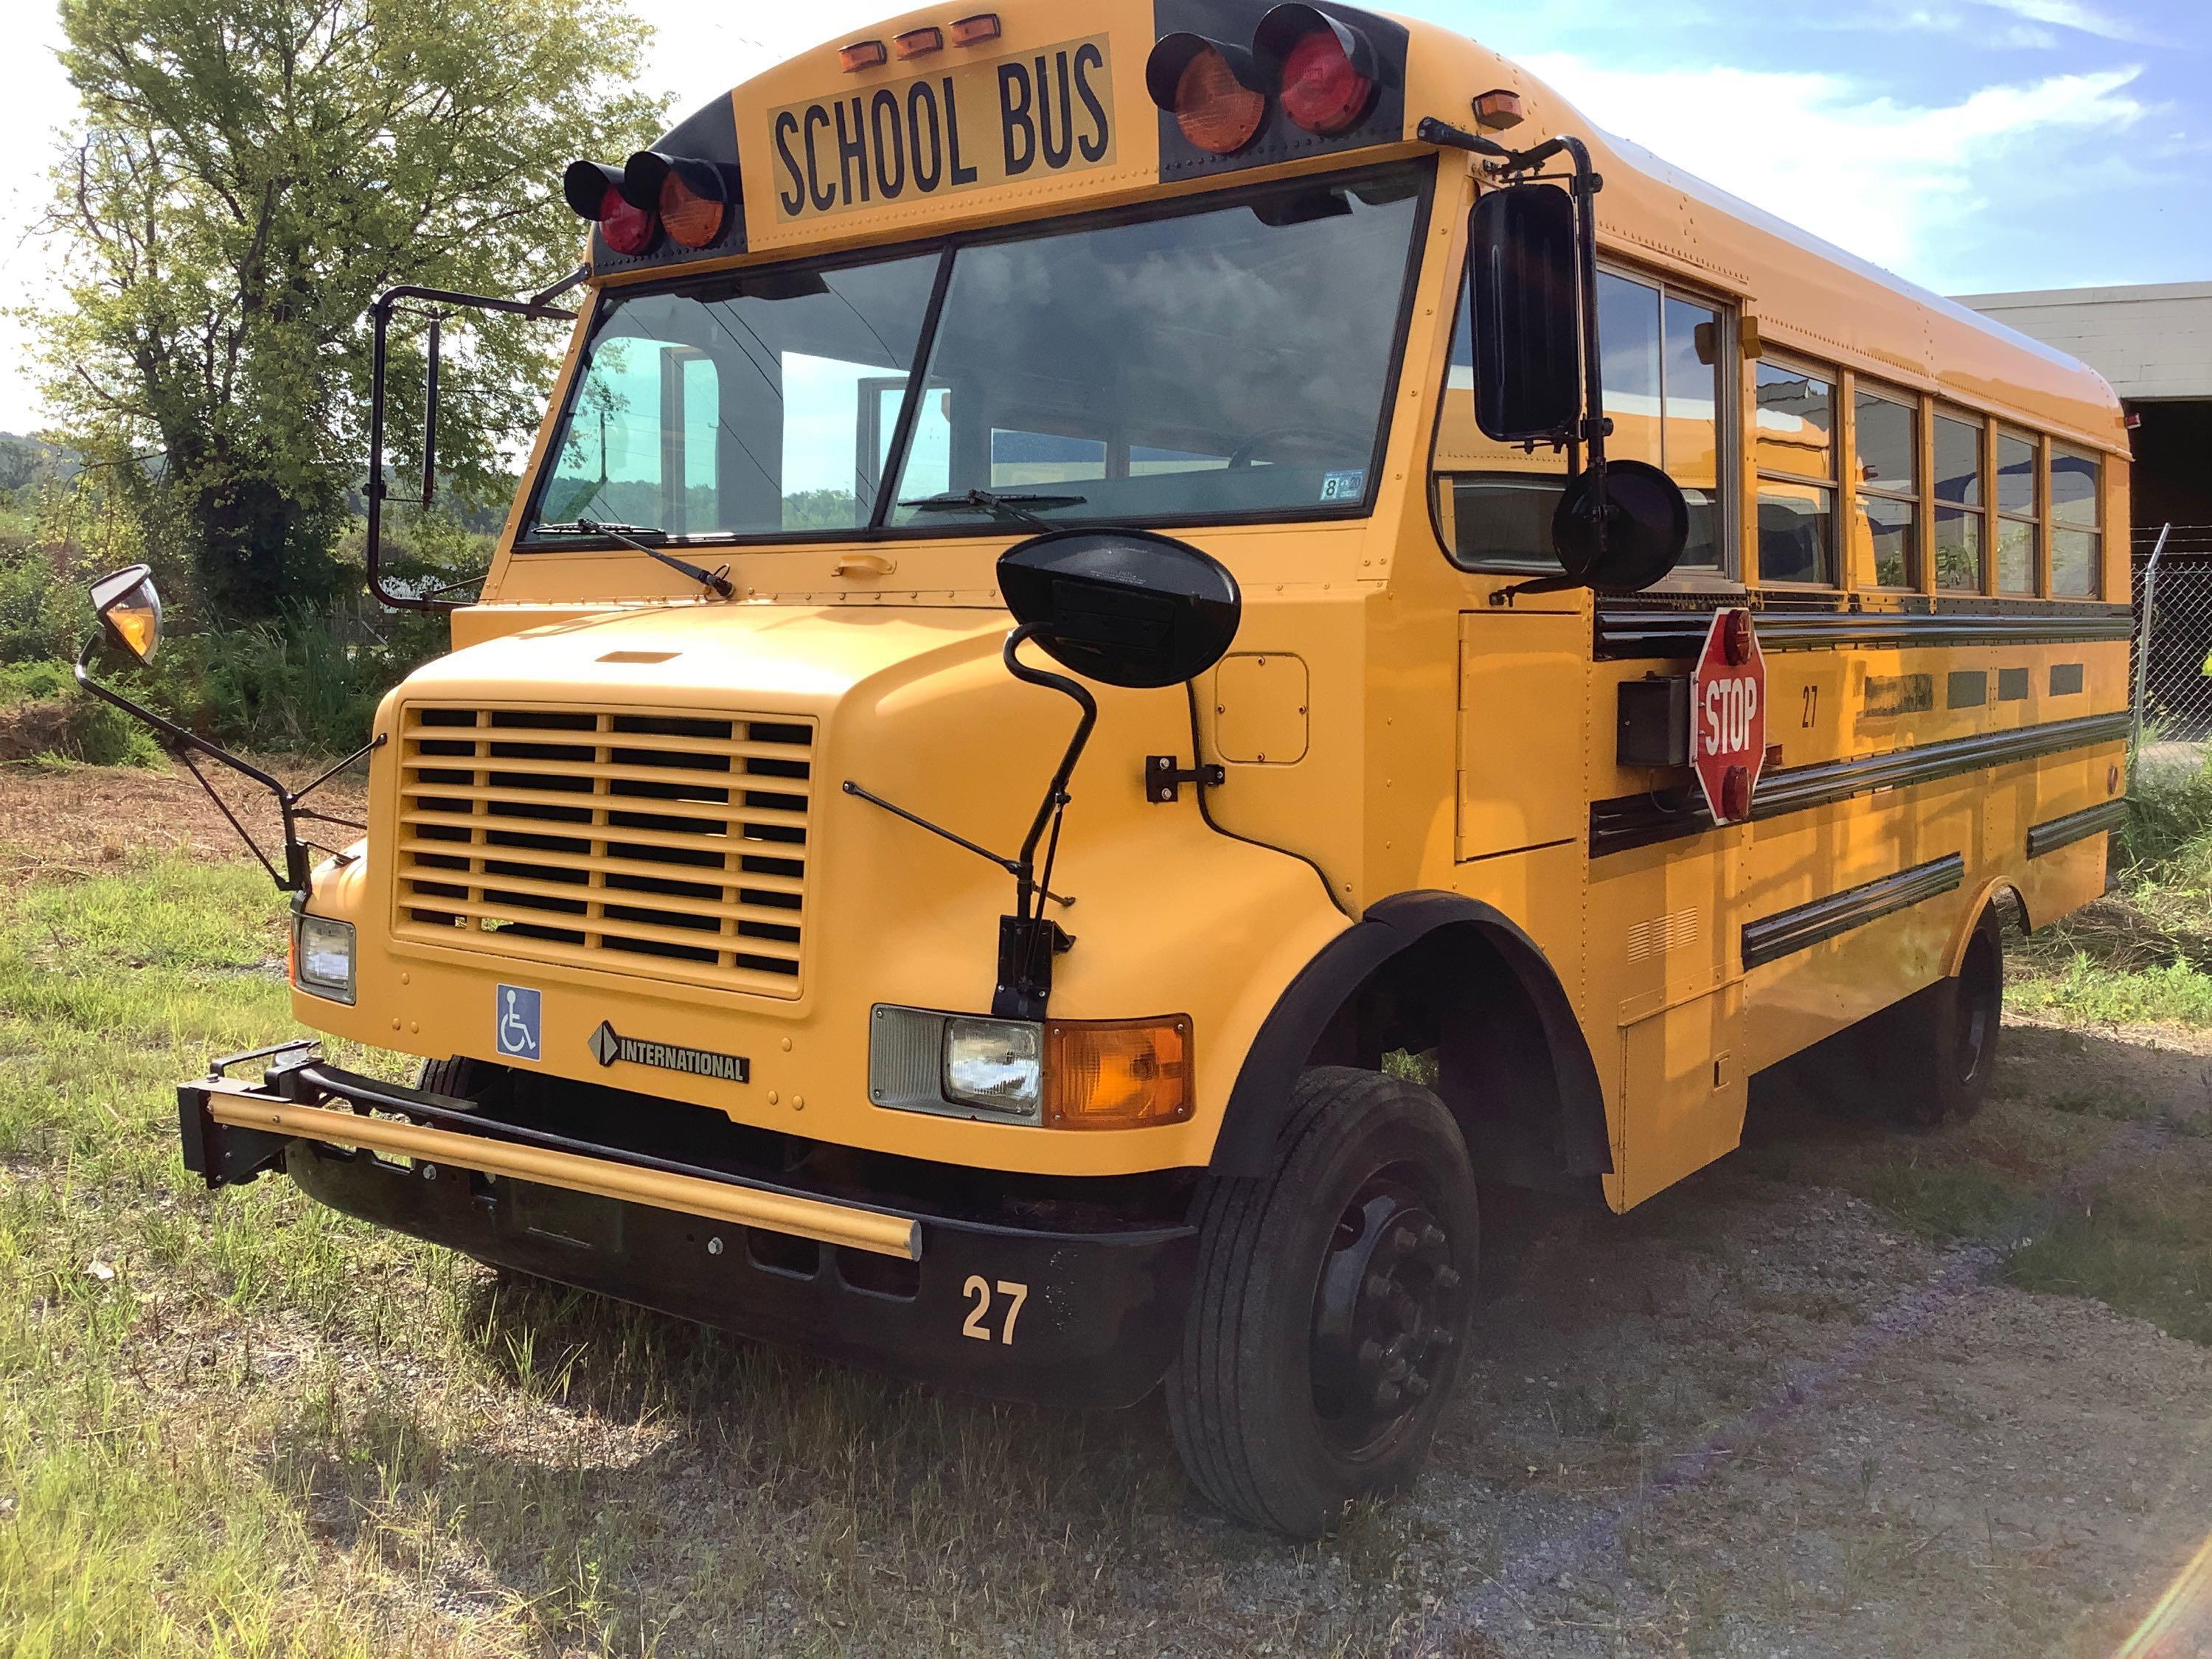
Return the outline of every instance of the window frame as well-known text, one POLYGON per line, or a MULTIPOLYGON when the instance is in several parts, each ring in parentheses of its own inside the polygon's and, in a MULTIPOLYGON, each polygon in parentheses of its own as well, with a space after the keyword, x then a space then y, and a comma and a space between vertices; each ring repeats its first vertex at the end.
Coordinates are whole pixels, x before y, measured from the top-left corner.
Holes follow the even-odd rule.
POLYGON ((2055 499, 2049 504, 2046 535, 2050 544, 2049 591, 2051 597, 2078 602, 2094 602, 2103 599, 2106 586, 2105 555, 2109 528, 2107 492, 2111 458, 2103 452, 2087 445, 2067 443, 2046 436, 2044 470, 2047 489, 2055 493, 2056 463, 2059 449, 2087 459, 2095 468, 2090 497, 2094 520, 2088 525, 2061 523, 2057 516, 2055 499), (2089 544, 2089 587, 2085 593, 2058 594, 2056 586, 2056 560, 2057 539, 2061 532, 2087 536, 2089 544))
POLYGON ((1929 520, 1927 535, 1929 585, 1925 591, 1938 595, 1995 595, 1996 580, 1993 525, 1996 495, 1990 472, 1993 456, 1990 416, 1936 395, 1928 399, 1926 447, 1929 473, 1927 487, 1929 520), (1936 422, 1946 419, 1970 429, 1975 439, 1977 504, 1947 504, 1936 495, 1936 422), (1978 581, 1972 587, 1943 587, 1937 556, 1937 517, 1945 511, 1958 512, 1978 526, 1978 581))
POLYGON ((1849 442, 1854 525, 1863 500, 1869 497, 1912 507, 1914 517, 1908 553, 1907 580, 1893 585, 1875 580, 1872 565, 1863 583, 1855 569, 1847 586, 1852 590, 1887 594, 1924 593, 1929 591, 1933 523, 1929 506, 1933 430, 1925 395, 1850 374, 1845 392, 1850 406, 1849 442), (1910 448, 1913 471, 1912 490, 1902 491, 1869 485, 1863 477, 1863 459, 1860 442, 1860 400, 1863 396, 1903 409, 1912 423, 1910 448))
POLYGON ((1761 563, 1756 573, 1759 587, 1774 586, 1790 592, 1833 593, 1849 591, 1841 533, 1846 446, 1856 442, 1846 425, 1853 409, 1849 374, 1840 367, 1789 351, 1767 350, 1754 361, 1743 438, 1754 515, 1759 485, 1769 483, 1793 488, 1826 490, 1829 500, 1826 578, 1808 580, 1771 578, 1761 563), (1830 463, 1827 477, 1793 474, 1759 465, 1757 424, 1757 369, 1769 365, 1823 381, 1829 388, 1831 402, 1830 463))
POLYGON ((1988 420, 1989 502, 1992 592, 1997 598, 2027 599, 2046 597, 2049 592, 2048 483, 2048 436, 2037 429, 2011 423, 1992 415, 1988 420), (2001 441, 2007 438, 2028 443, 2033 454, 2032 514, 2006 512, 2002 506, 2001 441), (2003 584, 2001 549, 2002 526, 2007 523, 2029 526, 2031 536, 2029 560, 2031 586, 2027 589, 2007 589, 2003 584))
MULTIPOLYGON (((1662 471, 1666 450, 1665 312, 1669 299, 1713 311, 1718 321, 1717 362, 1714 365, 1717 480, 1713 493, 1719 563, 1712 565, 1679 565, 1647 592, 1709 591, 1717 584, 1739 592, 1742 586, 1742 411, 1741 301, 1735 295, 1686 283, 1629 262, 1601 255, 1597 270, 1656 290, 1661 323, 1661 450, 1662 471)), ((1464 559, 1455 550, 1456 536, 1447 536, 1439 476, 1457 478, 1469 474, 1440 474, 1435 463, 1449 397, 1453 350, 1468 304, 1468 264, 1474 254, 1471 239, 1453 265, 1452 299, 1424 468, 1426 501, 1433 538, 1448 562, 1467 574, 1542 576, 1559 573, 1556 559, 1464 559)), ((1562 450, 1559 472, 1533 475, 1565 486, 1568 478, 1562 450)))

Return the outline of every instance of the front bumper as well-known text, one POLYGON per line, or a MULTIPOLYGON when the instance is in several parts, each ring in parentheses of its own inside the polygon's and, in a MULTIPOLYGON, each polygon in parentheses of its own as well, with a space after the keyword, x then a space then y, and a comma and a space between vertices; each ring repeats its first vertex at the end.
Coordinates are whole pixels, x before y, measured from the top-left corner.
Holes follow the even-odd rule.
POLYGON ((244 1057, 270 1061, 258 1085, 231 1079, 228 1061, 179 1092, 185 1164, 215 1188, 280 1170, 331 1207, 502 1266, 781 1345, 963 1391, 1071 1407, 1133 1405, 1164 1375, 1179 1340, 1195 1256, 1195 1233, 1186 1225, 1013 1225, 664 1160, 474 1116, 469 1103, 364 1079, 324 1064, 310 1046, 244 1057))

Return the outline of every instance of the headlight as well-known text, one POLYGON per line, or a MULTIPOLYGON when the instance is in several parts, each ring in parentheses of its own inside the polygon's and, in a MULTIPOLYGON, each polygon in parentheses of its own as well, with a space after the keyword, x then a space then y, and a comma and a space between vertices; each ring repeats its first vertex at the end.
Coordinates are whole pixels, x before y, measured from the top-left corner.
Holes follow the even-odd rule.
POLYGON ((355 1001, 356 928, 351 923, 302 914, 296 920, 294 961, 294 983, 310 994, 350 1004, 355 1001))
POLYGON ((946 1096, 952 1101, 1032 1119, 1037 1115, 1042 1097, 1042 1047, 1040 1029, 1036 1024, 985 1019, 955 1018, 947 1022, 945 1038, 944 1072, 946 1096))

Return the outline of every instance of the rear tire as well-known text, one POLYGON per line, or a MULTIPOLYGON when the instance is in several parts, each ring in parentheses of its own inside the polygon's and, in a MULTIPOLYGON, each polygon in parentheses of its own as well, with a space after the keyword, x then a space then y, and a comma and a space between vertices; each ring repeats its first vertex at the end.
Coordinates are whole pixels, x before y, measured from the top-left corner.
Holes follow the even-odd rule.
POLYGON ((1977 922, 1956 975, 1947 977, 1868 1023, 1864 1035, 1887 1073, 1884 1099, 1893 1118, 1906 1127, 1927 1129, 1969 1120, 1982 1109, 1997 1056, 2002 1025, 2003 957, 2002 925, 1995 908, 1985 910, 1977 922))
POLYGON ((1194 1205, 1200 1231, 1198 1275, 1182 1348, 1165 1386, 1170 1431, 1192 1483, 1218 1507, 1252 1524, 1304 1538, 1330 1531, 1352 1500, 1402 1491, 1418 1477, 1458 1371, 1476 1284, 1480 1218, 1466 1144, 1449 1111, 1429 1090, 1378 1073, 1316 1067, 1300 1079, 1267 1175, 1255 1178, 1206 1177, 1194 1205))

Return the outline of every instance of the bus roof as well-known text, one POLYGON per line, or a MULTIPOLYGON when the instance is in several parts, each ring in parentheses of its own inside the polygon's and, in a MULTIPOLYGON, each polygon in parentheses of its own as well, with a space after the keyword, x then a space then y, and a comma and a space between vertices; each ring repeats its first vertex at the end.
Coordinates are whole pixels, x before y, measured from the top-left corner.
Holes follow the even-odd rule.
POLYGON ((1328 13, 1373 37, 1383 88, 1361 125, 1338 139, 1317 140, 1274 120, 1244 149, 1224 158, 1200 154, 1150 100, 1144 66, 1157 40, 1181 30, 1242 43, 1269 8, 1255 0, 995 0, 995 33, 961 46, 950 28, 966 8, 918 9, 805 51, 752 78, 672 130, 655 148, 728 161, 744 180, 739 227, 719 248, 624 261, 595 241, 594 266, 602 279, 658 274, 671 263, 719 266, 900 239, 1257 179, 1409 147, 1423 116, 1467 125, 1471 97, 1494 88, 1519 93, 1526 118, 1504 138, 1525 148, 1561 133, 1583 136, 1604 178, 1598 222, 1604 252, 1733 301, 1758 322, 1761 343, 2124 453, 2128 445, 2120 401, 2096 372, 2065 355, 1886 271, 1681 170, 1636 143, 1602 133, 1554 90, 1506 58, 1439 25, 1332 4, 1328 13), (941 43, 908 58, 890 49, 917 30, 941 43), (844 48, 881 42, 881 62, 853 68, 844 48))

